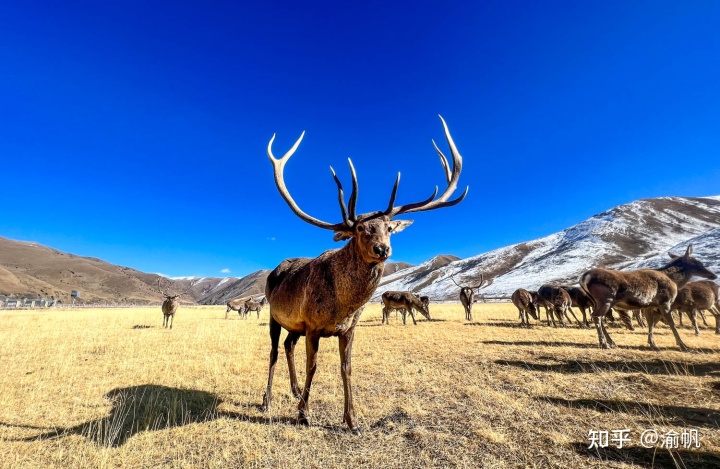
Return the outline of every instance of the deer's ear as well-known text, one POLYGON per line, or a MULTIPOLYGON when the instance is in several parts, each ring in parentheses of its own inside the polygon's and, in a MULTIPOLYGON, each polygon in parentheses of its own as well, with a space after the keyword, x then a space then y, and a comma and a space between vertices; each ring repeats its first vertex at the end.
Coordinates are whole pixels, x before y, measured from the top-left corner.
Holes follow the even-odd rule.
POLYGON ((693 251, 693 248, 691 243, 687 248, 687 249, 684 256, 686 257, 690 257, 693 251))
POLYGON ((675 259, 679 257, 681 257, 677 255, 669 252, 668 253, 668 254, 671 259, 675 259))
POLYGON ((402 231, 413 223, 413 220, 393 220, 388 223, 388 227, 391 234, 398 233, 402 231))
POLYGON ((353 237, 355 232, 351 231, 336 231, 333 240, 337 242, 347 240, 353 237))

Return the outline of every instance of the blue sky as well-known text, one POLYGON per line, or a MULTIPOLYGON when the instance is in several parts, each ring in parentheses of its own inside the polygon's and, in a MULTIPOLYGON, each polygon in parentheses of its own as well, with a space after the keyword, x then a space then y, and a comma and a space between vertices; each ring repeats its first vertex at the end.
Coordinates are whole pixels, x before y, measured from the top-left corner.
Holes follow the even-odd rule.
POLYGON ((396 172, 403 172, 397 203, 421 200, 445 180, 430 139, 446 148, 437 114, 443 115, 465 160, 460 186, 471 186, 467 199, 456 207, 411 215, 416 223, 393 238, 393 259, 418 263, 440 253, 467 256, 553 233, 618 204, 643 197, 720 195, 720 3, 712 1, 422 2, 116 2, 23 2, 0 3, 0 159, 2 166, 0 236, 43 243, 58 249, 165 275, 240 276, 261 268, 272 268, 286 257, 314 256, 336 246, 331 233, 300 222, 278 195, 265 151, 269 138, 276 132, 275 153, 281 156, 305 129, 306 137, 286 168, 286 182, 303 210, 330 223, 341 220, 329 166, 350 186, 346 158, 353 157, 360 183, 359 212, 385 208, 396 172))

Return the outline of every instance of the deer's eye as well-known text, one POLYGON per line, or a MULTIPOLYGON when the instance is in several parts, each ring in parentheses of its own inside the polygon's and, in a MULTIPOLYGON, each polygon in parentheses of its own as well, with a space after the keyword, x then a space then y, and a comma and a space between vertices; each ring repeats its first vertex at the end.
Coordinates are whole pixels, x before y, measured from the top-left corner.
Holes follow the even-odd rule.
POLYGON ((359 225, 357 228, 357 229, 359 232, 363 232, 364 231, 364 227, 363 225, 359 225))

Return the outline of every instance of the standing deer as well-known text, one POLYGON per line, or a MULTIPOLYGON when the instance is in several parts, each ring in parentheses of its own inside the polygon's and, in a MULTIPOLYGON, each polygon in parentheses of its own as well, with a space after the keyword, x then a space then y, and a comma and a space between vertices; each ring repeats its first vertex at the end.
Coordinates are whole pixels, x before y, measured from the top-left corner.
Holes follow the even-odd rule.
POLYGON ((242 312, 245 306, 245 304, 248 300, 252 300, 252 297, 241 297, 243 298, 238 298, 230 300, 226 304, 227 308, 225 314, 225 320, 228 317, 228 313, 232 310, 237 311, 242 317, 242 312))
POLYGON ((174 316, 179 306, 178 298, 186 293, 197 282, 191 282, 187 289, 186 289, 181 293, 177 295, 168 295, 162 287, 160 278, 158 278, 158 287, 159 291, 165 298, 162 304, 163 320, 163 327, 171 329, 174 321, 174 316))
POLYGON ((384 305, 382 312, 382 324, 389 323, 389 315, 391 310, 401 311, 404 326, 406 323, 406 316, 409 312, 415 326, 417 325, 414 314, 414 310, 418 311, 430 321, 430 314, 426 304, 421 299, 411 292, 407 291, 403 292, 399 291, 387 291, 382 294, 382 301, 384 305))
POLYGON ((259 314, 262 309, 267 302, 267 297, 265 297, 260 301, 255 301, 251 298, 250 300, 246 301, 244 307, 243 312, 243 316, 247 317, 248 313, 254 310, 257 314, 257 318, 259 319, 259 314))
POLYGON ((395 201, 400 175, 396 178, 386 210, 356 215, 358 184, 352 161, 348 159, 352 180, 352 191, 346 207, 342 185, 331 166, 331 173, 337 186, 342 222, 332 224, 315 218, 303 212, 293 199, 285 185, 283 171, 286 163, 296 150, 303 138, 304 132, 288 152, 280 160, 274 157, 271 149, 275 136, 271 138, 268 147, 268 156, 273 165, 276 187, 285 201, 299 218, 317 227, 334 231, 334 241, 350 240, 343 247, 325 252, 313 259, 305 258, 286 259, 267 277, 266 294, 270 304, 270 317, 269 324, 271 344, 268 379, 262 409, 270 409, 272 384, 281 330, 286 329, 288 333, 284 346, 288 363, 292 395, 300 399, 298 407, 300 424, 308 425, 308 405, 311 386, 317 365, 317 355, 320 337, 338 336, 344 395, 344 420, 353 434, 361 434, 354 411, 351 382, 351 359, 355 328, 365 305, 376 289, 383 274, 384 264, 391 254, 390 235, 401 231, 413 222, 408 220, 392 220, 396 216, 406 213, 425 211, 456 205, 465 198, 468 189, 458 198, 449 201, 457 186, 462 166, 462 159, 453 141, 445 121, 440 116, 454 165, 452 171, 445 156, 433 142, 445 171, 447 187, 437 200, 437 188, 428 200, 395 207, 395 201), (299 337, 304 335, 307 355, 305 384, 302 392, 298 385, 294 361, 294 349, 299 337))
POLYGON ((450 279, 460 288, 459 298, 465 310, 465 320, 472 322, 472 308, 474 301, 475 290, 478 290, 486 287, 492 284, 493 279, 487 280, 484 279, 484 274, 480 274, 480 281, 478 285, 474 287, 463 286, 457 283, 451 275, 450 279))
POLYGON ((539 320, 539 316, 535 306, 530 292, 519 287, 512 295, 511 299, 514 305, 518 308, 521 321, 521 326, 530 326, 529 317, 530 315, 537 320, 539 320))
MULTIPOLYGON (((538 289, 538 296, 546 303, 546 311, 548 326, 552 317, 551 311, 558 318, 562 326, 566 327, 564 316, 570 321, 567 316, 568 310, 579 324, 581 323, 571 310, 572 300, 565 289, 553 285, 545 284, 538 289)), ((557 327, 553 317, 552 326, 557 327)))
POLYGON ((562 288, 567 291, 572 301, 572 307, 577 307, 583 315, 583 325, 586 327, 590 327, 587 317, 587 312, 591 312, 592 306, 592 300, 587 293, 586 293, 579 287, 562 285, 562 288))
POLYGON ((699 335, 699 330, 697 322, 697 314, 703 310, 712 310, 717 301, 717 284, 709 281, 688 282, 686 285, 679 289, 676 297, 672 305, 672 310, 677 310, 680 318, 682 318, 682 313, 686 313, 690 318, 695 331, 695 335, 699 335))
POLYGON ((598 335, 600 347, 604 349, 615 347, 615 343, 610 337, 603 322, 605 315, 611 307, 618 305, 622 310, 643 309, 648 323, 648 344, 654 350, 659 350, 654 342, 653 327, 662 316, 671 329, 677 344, 682 351, 689 351, 688 347, 682 340, 676 328, 671 314, 672 304, 677 295, 678 288, 682 288, 694 275, 713 280, 718 277, 706 268, 700 261, 692 257, 692 244, 681 257, 670 253, 672 261, 660 269, 643 269, 624 272, 606 269, 592 269, 581 275, 580 285, 591 297, 595 305, 592 316, 598 335))

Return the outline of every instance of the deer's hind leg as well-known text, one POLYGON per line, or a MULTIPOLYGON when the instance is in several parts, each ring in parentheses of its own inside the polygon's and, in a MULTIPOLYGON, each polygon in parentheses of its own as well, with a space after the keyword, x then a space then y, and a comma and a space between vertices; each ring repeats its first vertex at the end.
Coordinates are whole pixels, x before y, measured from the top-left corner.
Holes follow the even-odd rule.
POLYGON ((271 402, 271 394, 274 371, 278 356, 278 349, 281 330, 280 324, 273 318, 271 313, 269 323, 271 346, 269 362, 269 370, 267 386, 263 399, 263 403, 261 409, 263 411, 269 410, 271 402))
POLYGON ((308 332, 306 335, 306 350, 307 354, 306 369, 306 380, 301 399, 298 405, 299 415, 299 422, 304 425, 310 425, 307 418, 308 404, 312 381, 317 368, 317 354, 319 347, 319 336, 308 332))
MULTIPOLYGON (((661 312, 672 331, 675 338, 677 344, 682 351, 690 351, 689 347, 685 344, 680 336, 678 331, 674 323, 671 312, 671 306, 669 302, 667 304, 660 306, 661 312)), ((692 315, 690 319, 694 319, 692 315)))
POLYGON ((566 318, 567 316, 568 322, 572 322, 571 321, 567 313, 569 312, 573 317, 578 324, 578 325, 582 327, 582 325, 581 323, 573 311, 571 307, 567 307, 567 309, 565 314, 566 318))
POLYGON ((295 346, 301 335, 297 333, 289 332, 284 342, 284 346, 289 370, 291 389, 293 396, 298 400, 301 396, 301 392, 297 380, 294 358, 294 352, 295 346))

